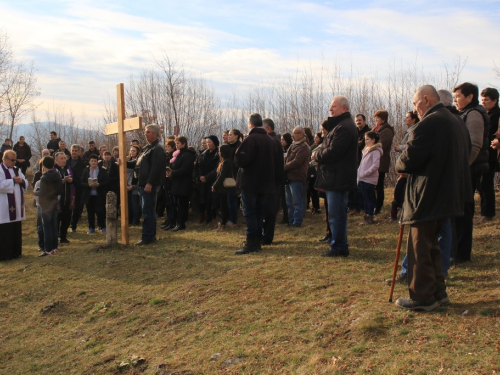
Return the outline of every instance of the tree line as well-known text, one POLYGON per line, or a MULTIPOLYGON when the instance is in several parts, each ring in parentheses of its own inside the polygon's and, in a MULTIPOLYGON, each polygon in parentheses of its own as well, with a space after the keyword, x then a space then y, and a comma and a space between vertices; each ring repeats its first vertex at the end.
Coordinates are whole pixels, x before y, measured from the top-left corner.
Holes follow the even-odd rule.
MULTIPOLYGON (((309 127, 315 132, 320 130, 320 125, 327 115, 329 102, 334 95, 345 95, 351 100, 351 114, 363 113, 367 118, 369 126, 373 127, 373 114, 381 108, 389 112, 389 123, 395 127, 395 140, 401 139, 406 131, 404 120, 406 112, 413 109, 412 102, 413 95, 417 88, 424 84, 432 84, 436 87, 450 90, 458 84, 466 60, 458 58, 436 70, 430 70, 419 64, 417 56, 412 62, 392 60, 383 74, 376 72, 368 75, 358 71, 352 61, 323 61, 318 65, 303 65, 270 79, 250 84, 246 88, 224 95, 219 94, 210 81, 192 72, 181 62, 175 61, 164 52, 154 60, 152 66, 130 75, 125 85, 126 117, 142 116, 145 124, 154 123, 161 125, 164 134, 180 134, 187 137, 191 145, 197 147, 202 137, 212 134, 220 136, 223 130, 235 128, 247 132, 246 120, 249 113, 257 112, 274 120, 277 133, 289 132, 296 126, 309 127)), ((117 121, 116 100, 110 97, 104 104, 102 120, 89 119, 85 116, 76 117, 70 110, 53 105, 46 108, 44 116, 35 106, 34 99, 40 95, 40 89, 36 87, 36 78, 34 64, 15 60, 7 34, 0 30, 0 125, 0 137, 12 138, 14 127, 22 117, 31 114, 31 125, 28 134, 24 134, 31 143, 33 154, 37 157, 46 144, 49 132, 53 130, 68 144, 78 143, 85 147, 89 140, 112 147, 118 143, 116 135, 105 137, 104 124, 117 121)), ((142 131, 126 135, 131 139, 136 138, 144 141, 142 131)), ((394 183, 394 175, 389 175, 388 182, 394 183)))

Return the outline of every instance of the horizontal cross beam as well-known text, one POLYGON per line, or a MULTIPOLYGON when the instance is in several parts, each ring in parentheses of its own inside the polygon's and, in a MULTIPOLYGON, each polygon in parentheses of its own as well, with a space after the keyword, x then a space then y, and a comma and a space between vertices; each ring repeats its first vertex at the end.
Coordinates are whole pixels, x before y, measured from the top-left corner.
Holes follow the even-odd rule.
MULTIPOLYGON (((136 117, 124 120, 124 131, 126 132, 134 130, 138 130, 142 129, 142 117, 136 117)), ((118 133, 118 122, 113 122, 115 123, 106 124, 105 131, 105 135, 119 134, 118 133)))

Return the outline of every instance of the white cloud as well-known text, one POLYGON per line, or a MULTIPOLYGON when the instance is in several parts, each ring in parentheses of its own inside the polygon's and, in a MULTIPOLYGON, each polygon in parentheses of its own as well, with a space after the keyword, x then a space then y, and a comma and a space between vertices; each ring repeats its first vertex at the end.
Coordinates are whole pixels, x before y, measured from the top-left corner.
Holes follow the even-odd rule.
POLYGON ((62 2, 56 15, 37 14, 27 7, 21 10, 10 3, 1 3, 0 24, 10 34, 16 57, 35 61, 42 93, 42 99, 60 100, 72 106, 81 102, 80 108, 87 106, 87 114, 97 115, 108 94, 113 96, 115 83, 126 82, 131 73, 154 65, 154 58, 160 58, 163 52, 214 83, 238 87, 273 79, 300 66, 307 66, 316 69, 327 63, 339 63, 349 69, 351 64, 361 74, 385 73, 392 60, 412 65, 418 53, 418 63, 435 70, 445 62, 452 64, 457 56, 468 57, 468 64, 461 78, 484 84, 494 81, 492 70, 494 60, 500 63, 500 52, 497 47, 496 37, 500 32, 500 25, 484 12, 456 7, 439 11, 419 11, 398 10, 394 3, 391 9, 355 3, 360 9, 349 9, 349 2, 339 9, 335 4, 292 1, 244 3, 227 3, 220 1, 213 3, 195 2, 191 7, 199 7, 201 12, 241 19, 241 28, 223 31, 218 25, 194 19, 183 25, 176 25, 143 16, 128 14, 116 4, 106 4, 106 10, 96 2, 66 3, 62 2))

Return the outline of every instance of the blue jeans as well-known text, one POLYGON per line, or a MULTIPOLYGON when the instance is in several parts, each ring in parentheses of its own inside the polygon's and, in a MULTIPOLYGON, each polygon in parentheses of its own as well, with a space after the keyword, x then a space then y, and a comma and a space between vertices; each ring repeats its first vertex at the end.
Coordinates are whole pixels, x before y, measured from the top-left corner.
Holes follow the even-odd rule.
POLYGON ((51 209, 42 209, 42 223, 44 235, 44 251, 49 252, 58 248, 58 210, 57 206, 51 209))
POLYGON ((370 184, 359 180, 358 185, 358 190, 362 197, 362 203, 364 200, 364 210, 365 214, 369 215, 373 215, 375 203, 375 189, 376 185, 370 184))
POLYGON ((37 227, 38 241, 38 245, 39 249, 44 249, 44 233, 42 219, 42 208, 39 206, 37 206, 37 227))
MULTIPOLYGON (((443 220, 439 233, 438 240, 441 252, 441 256, 442 268, 445 277, 448 277, 448 272, 450 265, 451 252, 452 244, 452 230, 451 217, 443 220)), ((408 262, 407 255, 405 255, 402 265, 401 275, 408 272, 408 262)))
POLYGON ((304 208, 303 192, 304 184, 303 182, 295 181, 290 181, 289 184, 285 185, 286 197, 286 201, 288 209, 288 219, 289 225, 301 225, 303 220, 304 208))
POLYGON ((145 192, 143 187, 139 187, 139 189, 141 200, 141 207, 143 216, 142 237, 142 241, 151 241, 155 240, 156 232, 156 199, 159 188, 158 186, 153 186, 150 193, 145 192))
POLYGON ((327 199, 328 211, 328 218, 330 230, 332 235, 330 251, 346 253, 349 252, 347 240, 347 215, 348 195, 348 191, 326 191, 325 194, 327 199))
POLYGON ((267 195, 269 194, 261 193, 252 193, 242 190, 241 195, 243 207, 243 214, 246 219, 246 235, 247 241, 256 239, 260 240, 262 236, 262 226, 265 213, 265 203, 268 198, 267 195))
POLYGON ((238 201, 237 194, 235 193, 229 193, 227 194, 228 214, 228 220, 235 224, 237 223, 238 207, 238 201))

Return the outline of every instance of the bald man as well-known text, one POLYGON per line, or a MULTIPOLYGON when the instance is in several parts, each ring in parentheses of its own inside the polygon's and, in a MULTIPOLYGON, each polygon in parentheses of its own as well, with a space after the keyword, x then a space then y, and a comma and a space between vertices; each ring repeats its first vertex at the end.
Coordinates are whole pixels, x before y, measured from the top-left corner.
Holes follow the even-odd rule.
POLYGON ((409 310, 430 311, 441 305, 449 304, 444 275, 442 268, 438 234, 444 219, 463 215, 465 191, 461 181, 468 164, 464 156, 467 152, 461 139, 458 120, 440 101, 438 93, 433 86, 427 85, 418 89, 414 96, 413 102, 415 110, 421 119, 410 136, 406 149, 402 153, 396 163, 396 171, 408 174, 408 179, 402 213, 402 223, 409 226, 407 249, 408 263, 408 281, 410 298, 397 298, 396 306, 409 310))
POLYGON ((22 253, 22 220, 25 220, 25 199, 24 194, 28 185, 27 180, 19 168, 15 166, 17 158, 16 153, 10 149, 4 152, 0 166, 0 237, 2 241, 0 248, 0 261, 12 259, 20 257, 22 253))
POLYGON ((332 100, 329 110, 330 116, 323 127, 328 132, 321 146, 315 149, 312 157, 318 164, 316 187, 325 191, 327 205, 329 226, 331 234, 330 249, 321 255, 327 257, 349 257, 349 248, 347 238, 347 214, 348 192, 356 188, 357 171, 358 165, 357 160, 358 132, 350 111, 349 100, 344 96, 335 96, 332 100))

